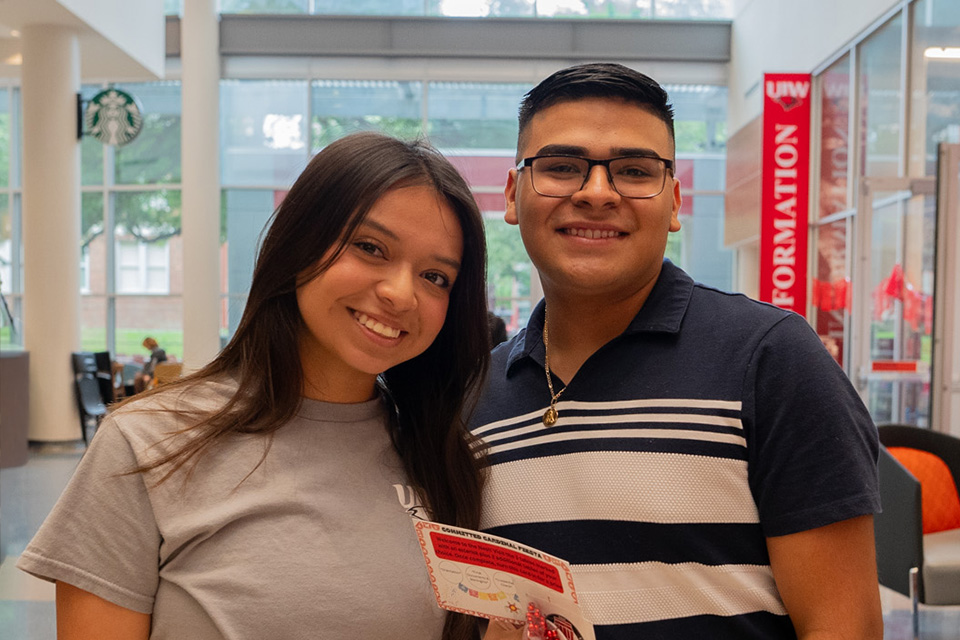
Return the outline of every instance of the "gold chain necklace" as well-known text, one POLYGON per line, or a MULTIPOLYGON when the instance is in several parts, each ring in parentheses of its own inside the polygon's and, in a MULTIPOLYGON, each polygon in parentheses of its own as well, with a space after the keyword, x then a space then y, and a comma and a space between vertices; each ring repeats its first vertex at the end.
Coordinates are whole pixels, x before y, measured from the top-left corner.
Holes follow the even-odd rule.
POLYGON ((548 327, 547 318, 545 312, 543 334, 543 338, 545 350, 544 361, 545 361, 544 368, 548 386, 551 396, 550 405, 543 415, 542 420, 544 426, 549 427, 553 426, 558 420, 558 413, 556 407, 559 398, 566 388, 565 386, 555 393, 553 386, 549 363, 548 336, 548 327))

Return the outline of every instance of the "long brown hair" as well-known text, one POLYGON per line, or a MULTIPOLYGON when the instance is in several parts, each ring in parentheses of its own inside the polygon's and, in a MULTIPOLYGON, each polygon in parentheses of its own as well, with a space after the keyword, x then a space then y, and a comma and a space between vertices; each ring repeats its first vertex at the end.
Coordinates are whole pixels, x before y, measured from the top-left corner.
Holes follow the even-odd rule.
MULTIPOLYGON (((236 432, 270 434, 294 417, 301 403, 302 373, 298 344, 302 323, 295 294, 304 273, 319 274, 334 261, 376 201, 392 188, 414 185, 430 185, 457 215, 464 239, 461 267, 451 292, 446 319, 435 341, 420 355, 383 373, 378 380, 396 411, 388 411, 390 433, 410 482, 425 501, 436 521, 472 528, 479 526, 482 475, 473 440, 464 423, 470 389, 485 375, 489 351, 486 313, 485 248, 482 217, 466 182, 440 153, 422 141, 407 142, 370 132, 350 135, 328 145, 312 159, 273 214, 259 252, 244 312, 233 338, 209 365, 160 392, 188 391, 193 384, 230 375, 239 382, 233 397, 220 409, 192 419, 186 430, 196 433, 180 448, 138 471, 165 467, 161 482, 229 434, 236 432), (327 260, 320 262, 332 247, 336 249, 327 260)), ((448 615, 444 638, 469 638, 474 621, 461 615, 448 615)))

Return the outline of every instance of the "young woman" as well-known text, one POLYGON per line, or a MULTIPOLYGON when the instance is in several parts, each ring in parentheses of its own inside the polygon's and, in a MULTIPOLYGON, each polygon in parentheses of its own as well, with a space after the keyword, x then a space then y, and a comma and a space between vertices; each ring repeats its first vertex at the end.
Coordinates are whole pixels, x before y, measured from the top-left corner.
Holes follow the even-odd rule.
POLYGON ((478 526, 481 477, 462 418, 468 388, 485 372, 488 348, 483 220, 464 180, 440 154, 424 144, 368 133, 351 135, 326 147, 311 162, 275 212, 258 257, 244 315, 232 340, 213 362, 191 376, 122 405, 104 421, 65 493, 21 558, 20 568, 57 584, 58 636, 62 639, 388 638, 392 640, 471 637, 472 620, 444 613, 436 605, 406 507, 416 501, 434 520, 469 527, 478 526))

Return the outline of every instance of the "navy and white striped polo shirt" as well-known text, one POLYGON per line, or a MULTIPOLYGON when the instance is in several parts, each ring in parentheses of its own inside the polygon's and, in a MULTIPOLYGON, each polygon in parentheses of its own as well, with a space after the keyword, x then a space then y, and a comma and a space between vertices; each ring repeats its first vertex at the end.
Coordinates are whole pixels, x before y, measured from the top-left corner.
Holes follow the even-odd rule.
POLYGON ((795 533, 879 510, 876 469, 877 431, 854 389, 801 316, 694 283, 684 272, 665 260, 661 275, 642 309, 624 333, 594 353, 570 381, 558 405, 559 421, 547 429, 540 419, 551 401, 543 370, 543 302, 536 308, 525 331, 495 350, 489 378, 470 426, 489 446, 490 477, 484 495, 483 530, 544 550, 571 562, 585 615, 597 625, 597 638, 796 638, 770 569, 764 537, 795 533))

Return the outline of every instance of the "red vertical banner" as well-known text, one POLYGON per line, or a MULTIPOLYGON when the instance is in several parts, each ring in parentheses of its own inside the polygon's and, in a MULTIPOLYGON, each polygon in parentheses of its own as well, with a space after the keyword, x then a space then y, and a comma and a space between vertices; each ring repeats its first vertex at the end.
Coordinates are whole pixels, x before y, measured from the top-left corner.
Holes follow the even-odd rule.
POLYGON ((764 93, 762 159, 762 188, 760 234, 759 300, 805 315, 807 283, 807 250, 809 207, 811 102, 811 76, 807 74, 768 74, 764 75, 764 93))

